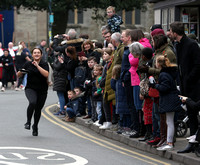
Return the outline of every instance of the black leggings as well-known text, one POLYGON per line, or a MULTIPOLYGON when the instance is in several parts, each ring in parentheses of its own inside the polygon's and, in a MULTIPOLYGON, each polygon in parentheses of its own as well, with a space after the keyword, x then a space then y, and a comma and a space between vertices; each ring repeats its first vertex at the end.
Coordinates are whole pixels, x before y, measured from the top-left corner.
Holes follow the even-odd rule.
POLYGON ((29 104, 27 110, 27 123, 31 123, 31 119, 33 115, 34 112, 34 127, 37 128, 41 115, 41 111, 45 103, 47 96, 47 92, 41 92, 28 88, 25 90, 25 94, 29 102, 29 104))

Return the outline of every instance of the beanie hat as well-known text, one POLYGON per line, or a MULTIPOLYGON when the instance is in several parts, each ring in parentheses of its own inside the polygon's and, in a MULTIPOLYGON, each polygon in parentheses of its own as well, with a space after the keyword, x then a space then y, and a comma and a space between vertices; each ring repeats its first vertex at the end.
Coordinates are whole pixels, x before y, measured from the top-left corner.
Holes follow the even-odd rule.
POLYGON ((165 35, 165 33, 163 29, 156 29, 152 31, 151 34, 152 37, 156 35, 162 34, 160 35, 165 35))
POLYGON ((154 25, 150 27, 151 32, 152 31, 156 29, 162 29, 162 25, 160 24, 154 24, 154 25))
POLYGON ((142 49, 142 55, 143 55, 149 60, 152 58, 153 54, 153 50, 151 48, 145 47, 147 48, 142 49))

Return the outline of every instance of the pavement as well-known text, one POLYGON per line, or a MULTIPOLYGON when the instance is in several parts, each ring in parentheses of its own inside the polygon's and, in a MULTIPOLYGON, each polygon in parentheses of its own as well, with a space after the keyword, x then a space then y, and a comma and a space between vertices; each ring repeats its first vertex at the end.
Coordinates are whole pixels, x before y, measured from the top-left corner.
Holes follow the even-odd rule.
MULTIPOLYGON (((76 123, 86 127, 92 130, 101 135, 114 140, 118 141, 127 145, 133 148, 134 151, 134 148, 160 156, 165 158, 170 159, 174 161, 179 162, 185 165, 200 165, 200 157, 197 157, 195 153, 190 153, 178 154, 177 151, 181 149, 184 149, 188 142, 187 143, 186 137, 176 138, 176 141, 174 149, 171 151, 157 151, 156 148, 154 148, 144 142, 140 142, 139 143, 138 138, 130 138, 120 134, 118 134, 114 131, 108 130, 104 130, 98 129, 100 128, 96 126, 91 123, 86 122, 90 119, 82 119, 82 117, 77 117, 75 121, 76 123)), ((53 113, 58 109, 58 108, 56 105, 49 110, 53 113)))

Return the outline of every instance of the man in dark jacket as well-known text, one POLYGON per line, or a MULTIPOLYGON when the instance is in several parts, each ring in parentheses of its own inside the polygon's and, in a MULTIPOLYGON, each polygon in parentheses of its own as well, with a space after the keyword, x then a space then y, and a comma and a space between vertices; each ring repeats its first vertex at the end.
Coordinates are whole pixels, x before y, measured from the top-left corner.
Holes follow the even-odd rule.
POLYGON ((126 93, 128 107, 130 111, 132 120, 132 124, 131 126, 133 130, 131 132, 127 132, 126 136, 127 135, 129 135, 130 138, 138 138, 139 136, 139 116, 137 111, 136 113, 136 109, 134 105, 133 93, 133 89, 131 85, 131 76, 129 71, 130 67, 129 59, 128 57, 130 53, 129 49, 129 45, 134 41, 131 40, 132 30, 128 29, 122 31, 121 39, 123 44, 124 44, 124 51, 122 59, 121 70, 120 78, 125 89, 125 93, 126 93))
MULTIPOLYGON (((180 84, 181 94, 185 96, 189 97, 193 100, 196 101, 200 100, 200 77, 198 76, 200 73, 200 49, 197 43, 186 36, 184 31, 184 27, 183 23, 179 22, 175 22, 171 24, 170 23, 170 28, 171 36, 178 42, 176 47, 177 55, 177 60, 180 78, 180 84)), ((198 121, 197 117, 198 113, 194 111, 189 107, 187 107, 187 111, 190 123, 190 135, 194 135, 196 132, 198 128, 198 121)), ((193 145, 189 143, 187 147, 183 150, 178 151, 178 153, 187 153, 192 151, 194 146, 193 145)))

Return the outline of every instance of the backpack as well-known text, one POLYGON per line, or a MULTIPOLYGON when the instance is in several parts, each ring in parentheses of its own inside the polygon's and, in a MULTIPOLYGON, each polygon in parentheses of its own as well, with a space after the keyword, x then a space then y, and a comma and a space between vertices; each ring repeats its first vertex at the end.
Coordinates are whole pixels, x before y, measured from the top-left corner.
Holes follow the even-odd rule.
POLYGON ((86 67, 82 66, 79 66, 75 68, 75 77, 74 75, 75 84, 78 84, 83 85, 84 81, 85 83, 86 75, 86 67))

